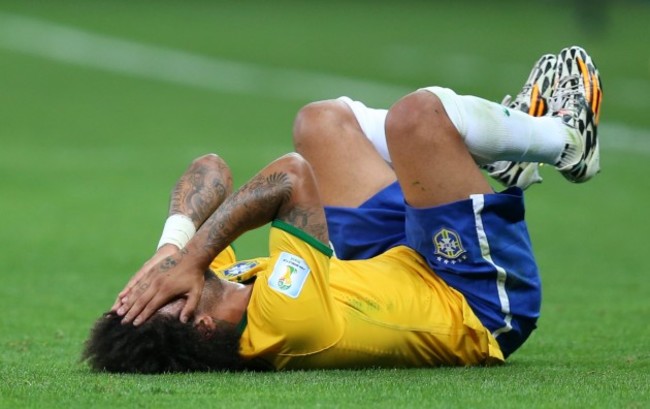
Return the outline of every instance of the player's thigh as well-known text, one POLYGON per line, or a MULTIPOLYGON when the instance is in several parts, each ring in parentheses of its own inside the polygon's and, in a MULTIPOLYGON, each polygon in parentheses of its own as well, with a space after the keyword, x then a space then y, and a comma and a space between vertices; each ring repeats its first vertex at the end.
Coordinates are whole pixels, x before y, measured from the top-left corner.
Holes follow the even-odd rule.
POLYGON ((478 168, 458 131, 449 118, 439 97, 431 92, 420 90, 401 99, 390 110, 386 120, 386 132, 388 146, 394 167, 408 203, 416 207, 430 207, 468 198, 472 194, 487 193, 491 191, 490 186, 478 168))

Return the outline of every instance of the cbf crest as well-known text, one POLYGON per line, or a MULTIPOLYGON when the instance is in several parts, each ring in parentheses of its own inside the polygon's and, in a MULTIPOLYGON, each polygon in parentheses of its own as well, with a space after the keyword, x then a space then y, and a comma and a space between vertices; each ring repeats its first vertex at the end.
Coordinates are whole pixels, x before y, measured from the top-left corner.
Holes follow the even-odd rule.
POLYGON ((446 263, 450 261, 453 263, 460 262, 459 258, 463 259, 466 257, 461 257, 467 252, 464 248, 460 237, 458 233, 450 229, 445 228, 441 228, 438 232, 434 234, 432 239, 435 247, 435 254, 441 257, 438 258, 444 258, 446 263))
POLYGON ((229 267, 229 268, 217 271, 215 273, 218 277, 234 282, 246 282, 254 278, 260 269, 260 263, 254 260, 245 261, 239 262, 229 267))

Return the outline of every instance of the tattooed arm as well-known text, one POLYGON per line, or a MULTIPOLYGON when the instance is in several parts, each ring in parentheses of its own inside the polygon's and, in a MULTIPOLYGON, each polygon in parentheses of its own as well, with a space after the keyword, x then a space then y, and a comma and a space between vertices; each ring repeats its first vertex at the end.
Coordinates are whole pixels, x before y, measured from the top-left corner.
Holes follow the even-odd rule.
MULTIPOLYGON (((171 196, 168 216, 179 214, 185 215, 191 219, 197 230, 205 221, 221 204, 232 191, 232 177, 231 172, 224 160, 214 154, 207 154, 194 160, 177 182, 172 191, 171 196)), ((167 244, 160 247, 150 259, 137 271, 117 297, 110 310, 115 311, 121 307, 123 300, 142 277, 161 261, 179 250, 174 244, 167 244)))
POLYGON ((183 214, 191 218, 197 230, 204 222, 221 204, 232 191, 232 177, 231 172, 225 161, 215 154, 208 154, 195 160, 177 182, 171 194, 169 216, 176 214, 183 214))
POLYGON ((275 219, 280 219, 299 228, 324 243, 329 243, 325 217, 312 171, 308 163, 299 154, 288 154, 273 162, 262 170, 239 190, 227 198, 205 222, 183 250, 179 251, 163 260, 135 286, 132 297, 127 300, 117 312, 124 317, 123 322, 137 325, 149 318, 156 310, 169 301, 177 297, 185 297, 187 301, 181 313, 181 321, 186 322, 197 306, 204 282, 203 273, 214 257, 243 233, 263 225, 275 219))

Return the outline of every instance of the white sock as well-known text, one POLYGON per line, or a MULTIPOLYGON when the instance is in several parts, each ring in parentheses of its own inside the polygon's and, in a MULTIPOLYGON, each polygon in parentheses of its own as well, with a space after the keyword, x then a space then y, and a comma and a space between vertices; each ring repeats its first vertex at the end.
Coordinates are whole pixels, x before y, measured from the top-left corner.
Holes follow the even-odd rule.
POLYGON ((344 96, 337 99, 345 102, 353 112, 363 132, 384 160, 391 162, 386 142, 385 127, 385 121, 388 111, 385 109, 376 109, 370 108, 358 101, 353 101, 348 97, 344 96))
POLYGON ((450 89, 438 87, 430 87, 424 89, 437 95, 440 99, 449 117, 460 133, 474 158, 478 164, 486 164, 496 161, 505 160, 531 162, 540 162, 555 165, 558 161, 567 141, 567 128, 558 117, 534 117, 519 111, 513 110, 493 102, 473 96, 458 95, 450 89))

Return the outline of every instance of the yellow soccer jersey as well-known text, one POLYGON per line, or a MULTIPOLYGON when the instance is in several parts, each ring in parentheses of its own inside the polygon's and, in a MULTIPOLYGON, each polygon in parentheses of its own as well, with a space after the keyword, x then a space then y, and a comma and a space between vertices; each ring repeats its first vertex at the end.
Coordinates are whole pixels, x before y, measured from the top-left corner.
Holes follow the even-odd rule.
MULTIPOLYGON (((233 265, 237 261, 235 252, 232 246, 229 246, 221 252, 214 258, 209 267, 212 271, 218 271, 225 266, 233 265)), ((221 278, 227 278, 222 276, 221 278)))
POLYGON ((503 362, 503 356, 496 341, 474 314, 462 295, 448 286, 432 272, 419 255, 409 248, 400 246, 370 260, 346 261, 330 258, 331 249, 292 226, 276 221, 271 230, 270 257, 246 261, 258 272, 247 312, 247 321, 240 343, 240 352, 244 358, 261 358, 277 369, 390 367, 420 367, 427 366, 489 364, 503 362))

